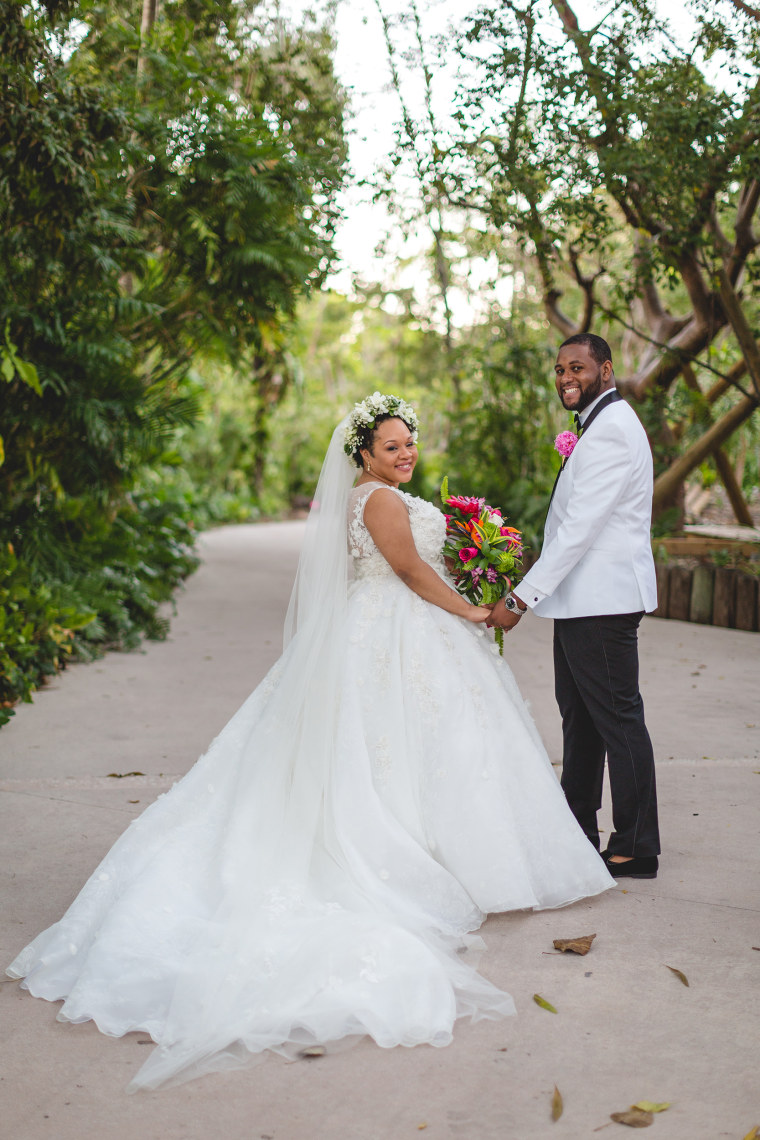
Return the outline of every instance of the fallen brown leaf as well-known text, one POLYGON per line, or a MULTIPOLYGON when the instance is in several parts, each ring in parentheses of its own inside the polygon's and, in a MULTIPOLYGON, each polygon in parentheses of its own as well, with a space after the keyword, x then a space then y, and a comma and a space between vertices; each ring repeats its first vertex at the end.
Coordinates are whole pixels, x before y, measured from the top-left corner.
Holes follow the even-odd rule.
POLYGON ((684 986, 689 987, 690 983, 684 973, 678 969, 670 966, 666 964, 666 968, 667 968, 681 981, 684 986))
POLYGON ((622 1124, 632 1127, 641 1128, 650 1126, 653 1122, 654 1118, 653 1114, 649 1112, 643 1112, 639 1109, 633 1107, 625 1112, 615 1113, 611 1114, 611 1119, 616 1122, 622 1124))
POLYGON ((563 1099, 556 1085, 555 1085, 552 1097, 551 1110, 551 1117, 553 1122, 555 1122, 562 1116, 563 1110, 563 1099))
POLYGON ((107 778, 119 778, 117 779, 132 777, 143 776, 144 772, 136 771, 125 773, 118 773, 114 772, 107 774, 107 778))
POLYGON ((308 1047, 299 1052, 299 1056, 305 1059, 309 1060, 323 1056, 324 1056, 326 1051, 324 1047, 319 1045, 308 1047))
POLYGON ((587 955, 597 934, 588 935, 570 939, 553 939, 553 945, 556 950, 563 952, 570 952, 581 955, 587 955))

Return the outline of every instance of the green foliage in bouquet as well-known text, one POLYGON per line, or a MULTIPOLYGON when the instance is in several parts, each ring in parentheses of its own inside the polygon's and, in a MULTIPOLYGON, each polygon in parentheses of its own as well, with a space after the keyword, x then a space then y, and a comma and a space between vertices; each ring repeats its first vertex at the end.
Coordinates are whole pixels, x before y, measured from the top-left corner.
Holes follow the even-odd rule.
MULTIPOLYGON (((519 531, 506 525, 500 509, 489 506, 482 498, 450 495, 448 481, 446 476, 441 485, 440 493, 446 517, 447 530, 443 553, 454 579, 457 590, 474 605, 493 605, 514 586, 521 562, 523 550, 522 537, 519 531)), ((503 630, 496 629, 496 640, 501 653, 503 649, 503 630)))

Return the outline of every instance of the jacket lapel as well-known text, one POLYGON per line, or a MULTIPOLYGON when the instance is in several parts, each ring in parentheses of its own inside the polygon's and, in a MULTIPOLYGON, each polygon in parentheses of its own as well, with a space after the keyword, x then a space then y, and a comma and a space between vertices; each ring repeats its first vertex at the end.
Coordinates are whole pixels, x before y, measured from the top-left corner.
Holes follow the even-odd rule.
MULTIPOLYGON (((597 416, 607 407, 614 402, 624 399, 616 389, 612 389, 603 399, 598 402, 591 412, 582 426, 578 437, 586 433, 597 416)), ((569 458, 569 455, 562 463, 556 475, 549 502, 550 507, 560 477, 569 458)))
POLYGON ((581 430, 581 434, 585 434, 597 416, 607 407, 614 402, 621 400, 623 398, 616 389, 612 389, 604 398, 597 403, 583 424, 581 430))

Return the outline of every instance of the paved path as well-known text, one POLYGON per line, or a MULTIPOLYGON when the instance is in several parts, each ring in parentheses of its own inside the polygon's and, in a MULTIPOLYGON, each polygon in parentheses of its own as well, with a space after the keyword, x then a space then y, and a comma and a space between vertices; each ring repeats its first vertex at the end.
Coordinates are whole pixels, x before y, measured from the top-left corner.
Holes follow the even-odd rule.
MULTIPOLYGON (((626 1134, 608 1116, 642 1098, 673 1103, 652 1125, 652 1140, 741 1140, 760 1119, 760 909, 758 819, 760 784, 760 635, 647 618, 641 636, 643 687, 658 763, 664 854, 657 881, 625 882, 599 899, 561 911, 493 917, 486 923, 482 971, 514 995, 519 1017, 500 1023, 461 1024, 449 1048, 382 1051, 369 1042, 319 1060, 289 1064, 275 1057, 242 1071, 151 1094, 125 1095, 124 1088, 148 1049, 145 1034, 106 1039, 91 1026, 56 1023, 54 1006, 31 998, 10 981, 0 984, 0 1134, 10 1140, 133 1140, 395 1140, 422 1135, 437 1140, 569 1140, 626 1134), (589 956, 551 955, 552 939, 595 932, 598 936, 589 956), (550 1099, 555 1083, 564 1097, 564 1116, 550 1121, 550 1099), (531 999, 537 991, 557 1006, 557 1016, 540 1009, 531 999), (686 989, 666 965, 682 970, 691 984, 686 989)), ((70 669, 0 732, 0 959, 5 964, 39 930, 55 921, 128 821, 188 767, 274 660, 303 523, 220 529, 203 537, 204 565, 186 586, 168 642, 70 669), (144 774, 115 780, 109 772, 144 774)), ((555 761, 559 759, 558 723, 551 690, 550 623, 529 617, 508 639, 507 654, 555 761)))

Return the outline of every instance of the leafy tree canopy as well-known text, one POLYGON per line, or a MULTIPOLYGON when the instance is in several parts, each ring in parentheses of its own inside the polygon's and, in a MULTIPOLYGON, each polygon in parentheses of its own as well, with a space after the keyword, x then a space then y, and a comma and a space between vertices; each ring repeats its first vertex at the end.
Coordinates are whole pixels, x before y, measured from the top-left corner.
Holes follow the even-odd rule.
POLYGON ((258 7, 227 0, 166 0, 158 12, 155 4, 52 0, 44 6, 12 1, 4 5, 0 36, 0 325, 0 529, 26 570, 70 583, 99 557, 92 536, 107 546, 120 512, 135 513, 130 494, 146 464, 159 462, 176 428, 193 420, 198 404, 185 379, 199 352, 236 363, 242 374, 267 375, 261 361, 280 345, 300 296, 321 282, 333 256, 331 239, 339 214, 336 197, 344 176, 343 93, 332 74, 330 30, 307 19, 300 27, 258 17, 258 7))

